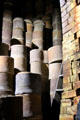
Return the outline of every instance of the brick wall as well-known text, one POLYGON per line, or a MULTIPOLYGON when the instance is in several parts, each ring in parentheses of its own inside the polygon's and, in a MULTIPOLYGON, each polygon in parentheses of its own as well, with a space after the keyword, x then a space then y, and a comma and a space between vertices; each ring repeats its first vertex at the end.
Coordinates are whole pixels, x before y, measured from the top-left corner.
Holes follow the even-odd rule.
POLYGON ((63 72, 64 76, 63 81, 63 90, 61 103, 60 112, 60 120, 74 120, 77 110, 77 105, 80 98, 80 89, 79 91, 80 85, 80 4, 80 0, 60 0, 61 13, 63 34, 63 40, 62 44, 63 54, 63 72))

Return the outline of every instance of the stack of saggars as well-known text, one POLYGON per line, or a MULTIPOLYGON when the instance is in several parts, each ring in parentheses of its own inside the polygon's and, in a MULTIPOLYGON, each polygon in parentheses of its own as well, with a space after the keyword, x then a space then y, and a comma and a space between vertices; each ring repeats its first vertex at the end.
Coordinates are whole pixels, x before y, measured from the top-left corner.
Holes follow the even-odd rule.
POLYGON ((28 37, 26 37, 26 42, 25 44, 27 45, 23 45, 24 41, 23 33, 24 29, 23 29, 24 24, 22 23, 24 23, 22 18, 15 18, 13 21, 13 36, 15 36, 11 38, 16 38, 12 40, 15 45, 12 45, 11 48, 11 55, 14 59, 14 63, 15 77, 15 95, 17 96, 21 96, 23 99, 23 118, 26 119, 41 119, 42 115, 41 117, 41 94, 40 96, 41 92, 41 79, 40 75, 36 74, 33 74, 29 72, 27 72, 27 47, 31 47, 31 35, 32 33, 28 31, 32 31, 32 24, 27 24, 27 33, 30 33, 29 39, 28 37), (14 41, 16 40, 15 39, 18 41, 19 41, 19 43, 14 41), (19 32, 14 32, 16 30, 19 32), (37 100, 38 102, 35 101, 37 100), (28 41, 29 40, 29 43, 28 41), (28 45, 30 46, 27 46, 28 45))
POLYGON ((79 101, 80 97, 80 19, 79 21, 80 17, 80 12, 79 14, 80 8, 79 2, 78 0, 76 1, 71 1, 69 0, 65 2, 65 0, 60 0, 61 10, 62 21, 63 33, 63 44, 62 42, 63 46, 63 73, 64 77, 63 82, 63 88, 64 92, 62 94, 61 106, 60 115, 60 120, 74 120, 75 114, 76 116, 77 109, 77 105, 79 101))
POLYGON ((61 45, 62 41, 61 43, 62 39, 61 26, 59 10, 58 9, 54 9, 53 20, 53 24, 52 22, 53 26, 53 46, 48 49, 48 53, 49 67, 49 75, 50 85, 50 89, 51 103, 53 102, 54 94, 55 96, 55 91, 57 88, 58 83, 59 79, 59 75, 61 75, 62 65, 62 46, 61 45))
MULTIPOLYGON (((44 24, 42 20, 35 20, 34 22, 34 26, 32 40, 33 45, 32 43, 32 48, 34 48, 34 49, 30 51, 30 71, 33 73, 41 75, 41 79, 42 87, 41 91, 42 101, 42 107, 44 103, 43 96, 44 95, 45 97, 45 92, 48 91, 47 84, 48 86, 48 55, 47 50, 43 50, 43 32, 44 24)), ((43 107, 42 108, 43 110, 43 107)))
POLYGON ((34 49, 30 51, 30 69, 32 73, 36 73, 41 75, 42 83, 42 93, 47 92, 45 91, 49 88, 46 89, 48 82, 48 55, 47 50, 42 51, 39 49, 34 49))
POLYGON ((44 24, 42 20, 35 20, 33 24, 34 25, 33 36, 32 40, 33 46, 39 49, 43 50, 43 32, 44 24))
POLYGON ((48 80, 48 55, 47 50, 43 50, 43 43, 44 39, 43 41, 44 38, 43 37, 44 23, 43 21, 38 19, 39 20, 35 20, 34 23, 33 37, 32 38, 33 48, 37 48, 30 51, 30 66, 31 64, 30 69, 32 73, 37 73, 41 75, 42 77, 42 86, 43 84, 42 88, 42 93, 44 90, 43 89, 45 89, 46 83, 48 80))
POLYGON ((24 22, 23 18, 17 17, 13 19, 13 27, 12 36, 11 45, 19 44, 24 45, 24 35, 23 37, 24 33, 24 22))
MULTIPOLYGON (((2 96, 0 99, 1 103, 0 112, 0 118, 3 119, 3 118, 7 120, 22 120, 22 118, 23 116, 23 119, 32 120, 30 119, 37 120, 42 120, 41 103, 41 80, 42 78, 40 74, 36 73, 27 72, 28 64, 27 66, 29 59, 29 53, 32 46, 32 28, 33 26, 31 20, 25 20, 26 24, 26 39, 24 39, 24 22, 23 18, 19 17, 15 17, 12 22, 12 11, 7 7, 8 10, 5 9, 3 14, 3 18, 2 37, 2 44, 0 44, 0 95, 2 96), (15 97, 14 94, 14 87, 15 89, 15 97), (13 22, 13 30, 12 28, 12 24, 13 22), (8 56, 10 53, 10 57, 8 56), (14 85, 15 82, 15 87, 14 85), (12 40, 11 38, 12 36, 12 40)), ((8 3, 9 2, 5 3, 8 7, 8 3)), ((9 5, 13 5, 11 4, 9 3, 9 5)), ((41 41, 43 40, 41 37, 41 41)), ((38 38, 37 39, 38 41, 38 38)))
POLYGON ((16 76, 16 88, 15 92, 16 96, 22 96, 23 98, 23 119, 29 120, 33 119, 33 120, 37 119, 35 120, 42 120, 41 105, 41 76, 39 74, 27 72, 19 72, 16 76))
POLYGON ((9 45, 10 46, 11 37, 12 33, 12 12, 11 7, 13 7, 13 4, 8 2, 9 3, 5 2, 4 5, 3 17, 2 28, 2 42, 9 45))
POLYGON ((23 34, 22 34, 24 30, 23 27, 24 29, 24 24, 22 23, 24 23, 22 18, 14 18, 13 23, 13 36, 15 36, 11 38, 15 38, 15 39, 13 39, 12 39, 14 44, 14 41, 15 43, 16 44, 11 46, 11 55, 14 59, 14 63, 15 77, 15 95, 17 96, 21 96, 23 99, 23 119, 27 119, 28 120, 33 119, 40 120, 42 119, 41 106, 41 75, 37 74, 38 73, 27 72, 27 60, 28 60, 30 59, 26 59, 29 57, 27 53, 28 48, 30 48, 31 50, 32 44, 32 23, 31 21, 26 19, 25 21, 26 23, 26 42, 23 42, 24 40, 23 34), (17 34, 14 34, 14 31, 16 30, 19 32, 15 32, 17 34), (17 41, 18 39, 19 43, 14 40, 16 39, 17 41), (22 44, 25 43, 24 45, 22 44))
POLYGON ((12 13, 10 9, 12 7, 12 3, 11 2, 7 2, 7 4, 5 1, 4 6, 3 20, 2 35, 2 43, 0 45, 0 119, 3 120, 1 119, 10 120, 22 120, 22 98, 20 97, 16 97, 14 96, 13 83, 14 67, 14 60, 13 58, 9 56, 10 44, 11 38, 12 22, 12 13))
POLYGON ((22 18, 18 17, 17 17, 13 19, 13 30, 12 34, 11 47, 11 57, 15 58, 14 59, 14 67, 15 75, 18 71, 19 72, 27 71, 27 49, 25 45, 24 47, 24 38, 23 34, 24 28, 24 20, 22 18))

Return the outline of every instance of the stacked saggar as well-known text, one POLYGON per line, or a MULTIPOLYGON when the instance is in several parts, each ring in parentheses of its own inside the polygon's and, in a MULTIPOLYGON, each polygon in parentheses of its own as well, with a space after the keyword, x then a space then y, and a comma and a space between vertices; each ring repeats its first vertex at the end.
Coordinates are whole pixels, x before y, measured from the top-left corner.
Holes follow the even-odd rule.
POLYGON ((50 89, 51 103, 53 103, 53 100, 55 97, 56 90, 58 86, 59 79, 59 75, 63 74, 61 73, 62 71, 62 35, 61 26, 60 13, 58 7, 57 9, 55 8, 54 10, 52 23, 53 27, 52 37, 54 38, 52 40, 53 46, 48 49, 48 55, 49 69, 49 75, 50 85, 50 89))
MULTIPOLYGON (((43 106, 45 102, 44 99, 46 92, 49 92, 49 89, 47 88, 48 82, 48 57, 47 50, 43 50, 43 27, 44 25, 42 20, 38 20, 34 21, 34 27, 32 39, 32 48, 35 48, 31 50, 30 53, 30 72, 35 74, 39 74, 41 77, 41 85, 42 89, 41 90, 41 99, 42 97, 41 101, 42 105, 41 106, 43 110, 44 108, 43 106)), ((37 118, 35 119, 39 119, 38 117, 40 116, 37 117, 36 115, 37 118)), ((40 120, 41 120, 41 116, 40 118, 40 120)), ((38 100, 40 101, 39 98, 38 100)))
POLYGON ((76 116, 77 109, 77 105, 79 101, 79 90, 80 86, 79 82, 80 78, 79 64, 80 60, 80 33, 79 35, 80 31, 80 23, 79 18, 80 20, 80 13, 79 15, 80 9, 80 5, 77 3, 80 1, 76 0, 78 1, 75 0, 71 1, 69 0, 65 2, 65 0, 60 0, 61 10, 62 21, 63 35, 63 44, 62 42, 63 46, 63 75, 64 73, 63 86, 64 92, 62 94, 61 106, 60 115, 60 120, 74 120, 75 114, 76 116))
MULTIPOLYGON (((29 55, 27 53, 27 50, 29 50, 28 52, 30 52, 31 47, 32 49, 32 36, 31 38, 32 30, 32 22, 29 21, 31 20, 25 20, 26 22, 26 31, 27 31, 26 35, 28 35, 30 32, 30 37, 26 36, 26 43, 25 41, 23 46, 23 44, 22 42, 20 46, 16 41, 15 45, 11 46, 11 55, 14 59, 14 63, 15 75, 16 77, 15 78, 16 82, 15 93, 16 96, 22 96, 23 100, 23 119, 37 119, 35 120, 40 119, 40 120, 42 119, 41 106, 41 75, 40 75, 36 73, 31 73, 32 71, 31 72, 27 72, 27 62, 29 55), (19 45, 16 45, 17 44, 19 45)), ((16 25, 18 31, 20 30, 18 29, 22 30, 21 27, 23 27, 24 26, 23 21, 18 18, 18 23, 16 24, 13 24, 13 29, 15 28, 14 25, 16 25)), ((20 37, 18 36, 23 35, 19 33, 18 35, 17 33, 17 38, 15 39, 19 40, 23 40, 23 41, 25 40, 23 39, 19 39, 20 37)), ((12 22, 14 23, 14 21, 12 22)), ((14 42, 14 39, 13 40, 14 42)))
POLYGON ((10 8, 11 8, 13 4, 9 2, 5 2, 4 5, 5 7, 3 15, 3 20, 2 35, 2 43, 0 43, 0 119, 3 120, 1 119, 12 120, 16 120, 16 119, 18 115, 18 119, 22 120, 22 98, 20 97, 15 97, 14 94, 13 83, 14 83, 13 79, 14 73, 14 60, 13 58, 9 56, 10 44, 11 38, 12 22, 12 12, 10 8))

